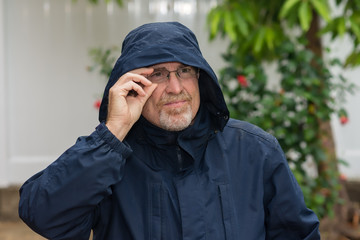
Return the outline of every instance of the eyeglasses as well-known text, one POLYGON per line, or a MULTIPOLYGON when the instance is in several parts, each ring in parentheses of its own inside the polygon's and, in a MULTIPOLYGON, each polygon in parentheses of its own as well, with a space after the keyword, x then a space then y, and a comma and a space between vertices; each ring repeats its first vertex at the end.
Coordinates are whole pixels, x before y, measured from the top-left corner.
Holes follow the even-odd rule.
POLYGON ((154 72, 147 77, 151 82, 156 83, 162 83, 169 79, 170 75, 170 73, 175 72, 176 76, 181 79, 188 79, 192 78, 197 77, 198 71, 199 73, 198 69, 190 66, 183 66, 185 67, 181 67, 176 70, 172 71, 168 71, 166 68, 156 69, 155 68, 154 72))

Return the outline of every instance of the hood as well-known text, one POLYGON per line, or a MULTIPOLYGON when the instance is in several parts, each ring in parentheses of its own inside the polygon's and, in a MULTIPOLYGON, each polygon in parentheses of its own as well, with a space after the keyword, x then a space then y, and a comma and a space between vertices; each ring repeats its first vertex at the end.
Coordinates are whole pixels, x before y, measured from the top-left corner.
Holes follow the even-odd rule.
POLYGON ((222 130, 229 118, 229 113, 220 87, 216 76, 214 72, 202 55, 196 38, 193 32, 185 26, 177 22, 159 22, 153 23, 145 24, 133 30, 128 34, 123 42, 121 55, 117 61, 113 69, 107 85, 104 92, 99 114, 100 123, 106 121, 108 104, 108 98, 109 90, 123 74, 134 69, 149 66, 160 63, 169 62, 177 62, 196 67, 200 69, 199 85, 200 93, 200 99, 203 106, 205 106, 213 117, 213 121, 218 130, 222 130))

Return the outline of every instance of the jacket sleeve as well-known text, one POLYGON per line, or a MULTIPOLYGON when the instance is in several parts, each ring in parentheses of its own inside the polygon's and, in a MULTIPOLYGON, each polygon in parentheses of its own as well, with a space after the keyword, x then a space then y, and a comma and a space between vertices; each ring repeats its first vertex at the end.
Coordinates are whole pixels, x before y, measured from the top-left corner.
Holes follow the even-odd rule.
POLYGON ((265 187, 266 223, 266 239, 287 240, 287 239, 300 240, 320 240, 319 227, 319 222, 315 213, 311 210, 307 208, 304 201, 303 194, 298 184, 289 167, 285 157, 279 145, 276 140, 276 147, 272 148, 272 152, 267 160, 269 164, 266 168, 265 187))
POLYGON ((19 215, 24 222, 36 232, 45 237, 51 239, 89 239, 90 232, 95 220, 96 211, 96 207, 104 198, 112 193, 111 186, 122 179, 125 161, 132 151, 127 145, 117 139, 107 128, 104 124, 100 124, 90 136, 84 137, 80 137, 75 144, 44 170, 38 173, 25 182, 20 190, 19 215))

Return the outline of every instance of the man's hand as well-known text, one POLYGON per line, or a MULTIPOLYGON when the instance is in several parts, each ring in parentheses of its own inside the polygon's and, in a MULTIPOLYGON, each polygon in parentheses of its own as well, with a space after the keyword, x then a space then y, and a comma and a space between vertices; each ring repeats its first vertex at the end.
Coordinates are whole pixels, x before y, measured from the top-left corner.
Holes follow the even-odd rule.
POLYGON ((157 85, 148 80, 145 76, 151 74, 154 70, 151 68, 139 68, 141 69, 136 69, 129 72, 120 77, 116 83, 109 89, 109 101, 106 125, 111 132, 120 140, 122 141, 126 136, 135 122, 139 119, 144 105, 155 89, 156 89, 157 85))

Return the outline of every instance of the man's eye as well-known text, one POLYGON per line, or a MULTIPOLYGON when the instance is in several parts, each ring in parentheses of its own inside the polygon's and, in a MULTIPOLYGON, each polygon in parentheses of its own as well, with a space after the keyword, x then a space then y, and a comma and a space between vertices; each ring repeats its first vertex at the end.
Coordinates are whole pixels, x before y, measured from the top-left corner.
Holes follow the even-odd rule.
POLYGON ((180 72, 185 73, 190 73, 192 69, 189 67, 185 67, 183 68, 182 69, 181 67, 180 72))
POLYGON ((151 77, 161 77, 163 75, 161 71, 158 71, 153 73, 152 72, 151 77))

